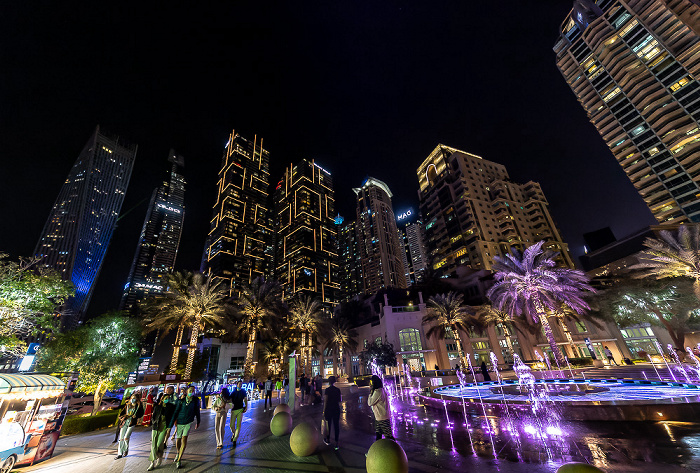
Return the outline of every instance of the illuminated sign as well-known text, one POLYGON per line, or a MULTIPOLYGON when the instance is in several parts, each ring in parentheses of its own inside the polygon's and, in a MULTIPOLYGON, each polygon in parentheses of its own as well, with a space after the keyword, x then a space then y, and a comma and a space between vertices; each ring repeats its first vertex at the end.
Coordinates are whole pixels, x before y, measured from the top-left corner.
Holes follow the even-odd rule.
POLYGON ((344 221, 344 217, 343 217, 339 214, 335 217, 334 221, 335 225, 341 225, 344 221))
POLYGON ((400 221, 405 219, 413 215, 413 209, 408 209, 408 210, 402 213, 397 216, 397 221, 400 221))
POLYGON ((181 210, 177 209, 173 207, 158 203, 157 206, 162 209, 176 213, 181 213, 181 210))
POLYGON ((331 175, 331 173, 323 168, 323 167, 320 166, 314 162, 314 165, 324 172, 329 175, 331 175))
POLYGON ((162 290, 162 286, 152 284, 136 283, 135 286, 136 288, 153 289, 158 290, 162 290))

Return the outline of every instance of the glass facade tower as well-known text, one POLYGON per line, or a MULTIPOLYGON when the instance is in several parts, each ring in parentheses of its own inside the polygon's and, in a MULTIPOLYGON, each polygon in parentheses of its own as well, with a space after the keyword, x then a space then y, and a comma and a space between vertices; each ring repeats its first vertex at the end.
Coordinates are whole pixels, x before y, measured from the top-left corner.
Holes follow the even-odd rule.
POLYGON ((41 264, 55 269, 60 272, 64 280, 70 279, 75 286, 76 294, 66 305, 63 325, 68 328, 74 326, 86 312, 108 247, 117 222, 131 175, 138 146, 125 143, 117 137, 107 136, 98 126, 78 157, 61 189, 45 225, 35 251, 42 259, 41 264))
POLYGON ((660 223, 681 223, 685 221, 700 222, 700 86, 695 78, 700 74, 700 7, 697 2, 688 0, 655 1, 577 0, 561 28, 561 34, 554 47, 557 66, 612 153, 660 223))

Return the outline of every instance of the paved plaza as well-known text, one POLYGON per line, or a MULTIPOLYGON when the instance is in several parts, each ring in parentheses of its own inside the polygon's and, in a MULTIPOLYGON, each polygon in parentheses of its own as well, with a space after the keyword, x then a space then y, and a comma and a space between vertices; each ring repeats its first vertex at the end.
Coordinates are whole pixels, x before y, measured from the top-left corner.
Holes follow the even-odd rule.
MULTIPOLYGON (((694 424, 672 423, 643 424, 639 423, 580 423, 565 426, 570 436, 543 448, 536 442, 522 441, 517 448, 512 440, 505 440, 496 427, 493 432, 499 458, 494 460, 488 433, 478 427, 483 419, 471 415, 468 420, 472 429, 468 432, 464 426, 464 418, 450 413, 447 420, 444 412, 429 410, 418 404, 405 401, 399 404, 400 415, 394 425, 397 439, 407 453, 411 472, 481 471, 510 472, 554 472, 559 465, 568 461, 588 461, 610 472, 674 472, 700 470, 700 429, 694 424)), ((222 451, 217 450, 213 428, 214 413, 203 409, 200 429, 191 432, 180 472, 342 472, 357 473, 365 471, 365 454, 374 440, 371 413, 365 402, 369 389, 340 384, 344 399, 344 408, 341 420, 340 449, 336 451, 322 444, 316 454, 305 458, 295 456, 289 448, 289 436, 273 437, 268 427, 273 412, 263 412, 263 401, 255 401, 245 417, 242 432, 235 450, 228 441, 222 451)), ((61 438, 56 448, 53 458, 20 471, 61 473, 86 472, 145 472, 149 464, 150 428, 138 428, 131 437, 129 456, 117 461, 113 429, 61 438)), ((322 406, 298 406, 298 399, 293 424, 306 420, 319 426, 322 406)), ((174 466, 175 448, 169 443, 164 464, 154 471, 176 471, 174 466)))

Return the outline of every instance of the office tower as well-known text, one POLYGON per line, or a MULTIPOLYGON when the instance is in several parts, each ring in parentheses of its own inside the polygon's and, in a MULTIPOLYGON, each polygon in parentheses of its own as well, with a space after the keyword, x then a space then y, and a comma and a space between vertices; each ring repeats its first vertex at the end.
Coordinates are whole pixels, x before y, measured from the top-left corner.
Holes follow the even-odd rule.
POLYGON ((227 284, 231 294, 237 293, 242 286, 261 276, 268 277, 272 276, 273 246, 273 235, 268 203, 269 181, 269 152, 263 148, 263 140, 256 137, 251 141, 246 139, 234 130, 230 135, 223 155, 221 169, 218 174, 217 195, 210 230, 205 247, 202 270, 227 284))
POLYGON ((453 274, 458 265, 467 265, 473 268, 490 270, 494 262, 494 256, 507 254, 512 246, 521 250, 541 240, 547 241, 545 247, 560 252, 560 263, 573 268, 572 259, 549 212, 548 203, 538 183, 532 182, 521 184, 512 182, 504 166, 463 151, 440 144, 430 154, 418 169, 420 212, 425 222, 425 233, 428 256, 434 269, 441 275, 453 274))
POLYGON ((369 177, 361 187, 353 189, 357 197, 357 205, 356 209, 357 219, 357 228, 362 266, 363 284, 363 292, 370 294, 387 287, 406 288, 407 284, 403 262, 402 247, 399 241, 396 219, 392 206, 392 194, 385 182, 369 177))
POLYGON ((700 120, 700 87, 695 79, 700 72, 699 3, 690 0, 652 1, 577 0, 562 26, 561 35, 554 47, 557 66, 607 145, 656 218, 661 223, 678 223, 686 221, 700 221, 700 120))
POLYGON ((406 244, 408 249, 409 261, 413 282, 421 282, 427 269, 428 261, 425 244, 425 240, 422 221, 418 220, 407 224, 404 231, 406 236, 406 244))
POLYGON ((45 225, 34 253, 42 258, 42 265, 58 270, 64 280, 70 279, 75 286, 76 294, 66 305, 63 324, 67 328, 73 327, 86 312, 123 203, 135 160, 137 146, 125 143, 120 138, 107 135, 98 126, 78 157, 61 189, 45 225))
POLYGON ((330 173, 315 163, 304 159, 297 164, 286 168, 285 172, 274 193, 276 242, 275 265, 275 276, 283 286, 286 298, 295 298, 301 295, 317 299, 329 310, 339 302, 340 285, 338 278, 337 231, 335 219, 333 182, 330 173))
POLYGON ((363 286, 362 267, 356 221, 350 221, 340 226, 338 233, 339 276, 341 292, 341 300, 347 301, 358 295, 363 294, 363 286))
POLYGON ((184 167, 184 158, 170 149, 168 160, 172 164, 168 179, 153 191, 121 302, 120 310, 133 311, 137 302, 150 295, 162 293, 166 286, 166 275, 173 271, 179 246, 185 213, 184 198, 186 181, 180 173, 180 168, 184 167))

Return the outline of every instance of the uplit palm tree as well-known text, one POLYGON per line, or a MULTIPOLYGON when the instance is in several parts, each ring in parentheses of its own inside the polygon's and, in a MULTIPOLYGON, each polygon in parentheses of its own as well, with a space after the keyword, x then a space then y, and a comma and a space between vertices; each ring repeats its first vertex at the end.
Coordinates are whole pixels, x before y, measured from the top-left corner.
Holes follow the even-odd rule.
POLYGON ((319 301, 314 299, 310 296, 300 296, 298 299, 294 300, 290 306, 288 321, 291 327, 299 332, 301 339, 302 358, 303 362, 302 369, 306 369, 308 361, 311 356, 313 347, 313 342, 322 331, 323 315, 323 307, 319 301))
POLYGON ((647 248, 638 255, 639 263, 629 269, 642 269, 640 277, 650 277, 658 279, 666 278, 687 277, 694 281, 693 287, 696 297, 700 298, 700 224, 684 224, 679 227, 676 237, 671 231, 660 231, 661 240, 649 237, 644 244, 647 248))
POLYGON ((289 331, 286 331, 278 337, 272 338, 264 343, 261 352, 263 360, 269 365, 276 364, 276 374, 279 374, 285 363, 286 358, 297 348, 298 344, 294 339, 289 331))
POLYGON ((358 335, 357 331, 351 327, 348 321, 340 317, 336 316, 331 321, 328 328, 328 331, 323 350, 334 354, 334 359, 339 360, 342 369, 343 365, 342 362, 344 353, 355 353, 359 344, 357 340, 358 335))
POLYGON ((515 249, 503 258, 496 255, 493 269, 496 282, 487 293, 487 297, 492 301, 495 308, 514 316, 524 315, 530 323, 541 322, 550 347, 559 363, 563 363, 564 359, 556 341, 548 320, 549 312, 556 312, 561 310, 562 305, 566 305, 580 315, 590 308, 583 296, 588 292, 596 292, 589 284, 589 278, 581 271, 568 268, 556 267, 555 259, 558 254, 550 250, 542 251, 544 241, 540 241, 526 249, 522 254, 515 249))
POLYGON ((235 332, 238 337, 247 339, 248 343, 245 362, 245 374, 252 375, 253 359, 257 340, 261 333, 271 330, 275 327, 282 309, 282 290, 279 282, 259 277, 243 287, 238 301, 239 319, 235 332))
POLYGON ((439 294, 430 298, 427 305, 427 313, 422 319, 422 325, 431 325, 426 334, 427 337, 435 337, 442 340, 446 338, 448 330, 452 332, 458 349, 458 354, 463 367, 469 366, 462 346, 461 338, 459 331, 467 332, 472 327, 476 327, 478 323, 470 306, 466 305, 463 300, 463 295, 452 292, 445 294, 439 294))
POLYGON ((476 315, 483 325, 488 326, 501 327, 504 334, 507 346, 511 353, 511 355, 515 353, 511 337, 512 333, 512 329, 518 329, 513 318, 507 313, 497 309, 490 304, 485 304, 475 308, 476 315))

